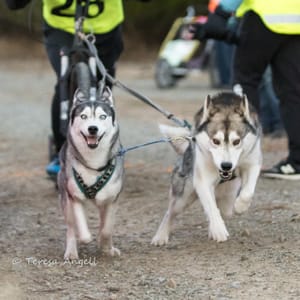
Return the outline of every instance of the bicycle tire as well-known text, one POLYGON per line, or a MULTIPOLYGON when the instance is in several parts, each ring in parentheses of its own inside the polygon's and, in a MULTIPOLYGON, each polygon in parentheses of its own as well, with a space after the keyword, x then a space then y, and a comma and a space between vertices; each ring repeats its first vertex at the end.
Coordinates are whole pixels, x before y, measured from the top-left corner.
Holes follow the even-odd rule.
POLYGON ((90 95, 91 81, 91 75, 89 67, 85 62, 80 62, 76 63, 71 73, 70 80, 70 98, 69 98, 71 102, 69 107, 72 107, 73 97, 76 90, 79 89, 84 95, 86 99, 89 99, 90 95))
POLYGON ((173 75, 172 72, 172 68, 168 61, 165 59, 159 59, 156 64, 155 69, 155 82, 157 87, 161 89, 166 89, 174 87, 176 84, 176 79, 173 75))
POLYGON ((67 133, 69 120, 70 112, 72 108, 75 91, 78 89, 83 93, 85 99, 87 100, 90 98, 91 78, 91 74, 88 64, 82 61, 81 61, 74 64, 71 69, 68 82, 67 96, 68 102, 66 109, 66 115, 69 117, 60 120, 60 133, 66 137, 67 133))

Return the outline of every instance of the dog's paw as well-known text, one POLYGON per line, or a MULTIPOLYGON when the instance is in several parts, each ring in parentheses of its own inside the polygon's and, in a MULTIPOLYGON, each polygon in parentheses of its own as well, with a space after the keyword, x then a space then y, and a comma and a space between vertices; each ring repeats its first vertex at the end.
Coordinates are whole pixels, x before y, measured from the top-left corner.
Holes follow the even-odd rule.
POLYGON ((153 238, 151 242, 152 245, 157 246, 162 246, 167 244, 169 240, 169 236, 166 232, 165 234, 157 233, 153 238))
POLYGON ((249 208, 251 204, 251 198, 246 198, 238 197, 234 205, 234 209, 235 213, 240 214, 241 214, 247 211, 249 208))
POLYGON ((87 244, 93 241, 92 235, 88 235, 84 237, 81 237, 79 240, 79 242, 83 244, 87 244))
POLYGON ((98 242, 98 246, 104 254, 111 256, 119 256, 121 255, 121 251, 119 249, 112 246, 111 242, 108 242, 107 239, 103 239, 103 235, 98 242))
POLYGON ((108 255, 113 257, 114 256, 120 256, 121 254, 121 252, 118 248, 112 247, 109 249, 103 249, 104 252, 108 255))
POLYGON ((218 242, 223 242, 227 240, 229 235, 229 234, 223 221, 224 220, 220 220, 217 222, 212 222, 209 227, 209 238, 210 238, 218 242))
POLYGON ((71 251, 66 250, 64 256, 64 260, 77 260, 79 258, 78 253, 76 248, 74 251, 74 249, 71 251))

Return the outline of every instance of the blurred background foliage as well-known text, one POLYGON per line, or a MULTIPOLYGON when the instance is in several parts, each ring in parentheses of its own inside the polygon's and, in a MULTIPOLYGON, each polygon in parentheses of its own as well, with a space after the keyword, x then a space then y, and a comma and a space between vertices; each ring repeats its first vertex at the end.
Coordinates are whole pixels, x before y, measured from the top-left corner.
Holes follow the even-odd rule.
MULTIPOLYGON (((186 12, 186 8, 190 5, 194 6, 197 14, 207 14, 207 8, 208 0, 151 0, 146 2, 142 2, 137 0, 124 0, 125 20, 123 28, 126 42, 136 44, 137 42, 147 47, 155 46, 159 45, 176 18, 185 16, 186 12)), ((22 38, 27 35, 42 39, 42 25, 41 6, 42 0, 33 0, 26 8, 15 11, 10 11, 6 6, 5 1, 0 1, 0 33, 2 37, 6 35, 22 34, 22 38)))

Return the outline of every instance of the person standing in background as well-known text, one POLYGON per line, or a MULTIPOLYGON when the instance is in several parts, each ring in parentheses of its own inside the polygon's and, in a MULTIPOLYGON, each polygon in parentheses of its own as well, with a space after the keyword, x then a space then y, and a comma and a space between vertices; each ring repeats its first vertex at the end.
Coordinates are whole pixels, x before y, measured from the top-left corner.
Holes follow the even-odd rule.
MULTIPOLYGON (((214 41, 214 52, 213 59, 215 59, 215 62, 217 69, 219 81, 217 86, 215 87, 220 88, 225 88, 230 86, 232 82, 232 68, 233 56, 234 48, 235 46, 224 41, 219 40, 215 40, 217 41, 214 41)), ((208 9, 209 13, 213 13, 218 5, 220 0, 210 0, 208 4, 208 9)))
MULTIPOLYGON (((280 113, 279 105, 279 101, 273 89, 271 68, 269 66, 262 77, 262 80, 259 86, 260 109, 259 113, 264 134, 272 138, 280 138, 285 136, 285 132, 280 113)), ((229 87, 232 83, 233 61, 233 57, 236 45, 230 44, 223 41, 216 40, 214 43, 215 56, 220 82, 220 88, 229 87)), ((220 0, 209 0, 208 9, 210 13, 213 13, 219 4, 220 0)), ((236 29, 238 26, 236 23, 236 29)))
POLYGON ((260 108, 260 118, 263 130, 264 135, 273 138, 281 138, 286 136, 284 126, 281 118, 279 106, 279 100, 276 95, 273 88, 272 77, 272 73, 269 65, 263 75, 262 81, 259 86, 260 108))
POLYGON ((209 15, 207 23, 202 26, 196 34, 200 39, 211 38, 222 40, 233 39, 227 22, 235 12, 238 17, 242 17, 239 35, 239 43, 234 56, 233 73, 233 90, 245 94, 258 111, 260 107, 259 98, 259 85, 268 66, 271 67, 275 92, 280 102, 281 113, 288 140, 288 157, 284 159, 269 169, 262 170, 262 177, 275 178, 291 180, 300 180, 300 135, 298 131, 298 125, 300 117, 300 86, 299 82, 300 74, 300 8, 299 1, 291 0, 221 0, 214 13, 209 15))

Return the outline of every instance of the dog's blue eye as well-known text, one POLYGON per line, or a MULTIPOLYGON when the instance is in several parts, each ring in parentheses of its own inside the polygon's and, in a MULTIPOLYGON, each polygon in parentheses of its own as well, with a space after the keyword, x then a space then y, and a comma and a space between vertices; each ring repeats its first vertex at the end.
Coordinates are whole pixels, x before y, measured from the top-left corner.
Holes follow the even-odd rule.
POLYGON ((101 120, 105 120, 107 117, 107 116, 103 114, 104 115, 100 115, 99 117, 101 120))
POLYGON ((215 138, 212 139, 213 144, 218 145, 220 145, 220 140, 219 140, 215 138))
POLYGON ((81 115, 81 119, 85 120, 86 118, 87 120, 87 115, 83 114, 81 115))
POLYGON ((236 146, 240 144, 240 139, 236 139, 231 143, 235 146, 236 146))

